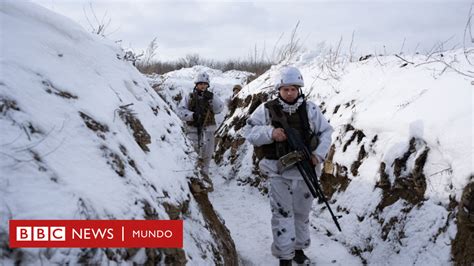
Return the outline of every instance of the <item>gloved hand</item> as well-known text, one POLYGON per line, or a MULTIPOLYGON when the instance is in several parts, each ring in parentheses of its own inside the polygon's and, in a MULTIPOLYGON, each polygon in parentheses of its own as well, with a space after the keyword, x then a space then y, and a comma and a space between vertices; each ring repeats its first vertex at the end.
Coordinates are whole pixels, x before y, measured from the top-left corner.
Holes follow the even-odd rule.
POLYGON ((207 91, 207 90, 203 92, 203 98, 207 100, 212 100, 213 98, 213 93, 209 91, 207 91))
POLYGON ((198 121, 199 117, 199 114, 196 112, 194 112, 193 115, 193 121, 198 121))

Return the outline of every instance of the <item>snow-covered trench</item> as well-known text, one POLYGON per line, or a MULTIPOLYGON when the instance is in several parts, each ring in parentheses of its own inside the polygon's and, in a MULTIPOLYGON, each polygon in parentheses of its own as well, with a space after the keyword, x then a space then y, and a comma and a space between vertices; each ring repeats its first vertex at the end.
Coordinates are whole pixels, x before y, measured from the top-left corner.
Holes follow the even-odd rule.
MULTIPOLYGON (((384 265, 444 265, 453 263, 470 264, 474 259, 472 222, 466 222, 466 205, 459 207, 463 192, 474 180, 472 134, 473 117, 472 106, 472 79, 468 77, 471 68, 462 49, 426 56, 420 55, 404 56, 405 61, 396 56, 369 56, 353 62, 342 56, 336 59, 325 50, 303 54, 292 63, 302 70, 306 85, 303 92, 319 105, 335 130, 332 148, 325 163, 321 184, 333 208, 340 217, 342 233, 338 232, 327 211, 315 200, 311 217, 313 245, 307 250, 314 262, 324 265, 336 264, 347 265, 361 264, 384 265)), ((264 265, 278 262, 270 254, 271 235, 269 203, 267 197, 267 180, 257 172, 252 146, 245 141, 246 120, 259 104, 273 97, 272 84, 274 76, 279 66, 275 66, 266 73, 244 87, 238 96, 229 102, 229 113, 218 131, 213 178, 216 190, 209 195, 211 200, 230 230, 243 265, 264 265)), ((464 199, 472 203, 474 199, 472 193, 464 199)))
MULTIPOLYGON (((232 170, 225 166, 223 167, 213 164, 210 169, 215 191, 207 193, 214 208, 229 230, 236 247, 239 258, 239 265, 275 265, 279 263, 270 253, 271 236, 270 223, 270 210, 267 195, 261 193, 257 188, 249 186, 240 186, 235 179, 229 180, 228 175, 232 170)), ((148 80, 158 93, 169 105, 171 110, 175 110, 182 96, 192 90, 194 76, 201 71, 205 71, 210 74, 211 83, 210 90, 227 102, 225 110, 216 118, 218 122, 224 121, 225 117, 230 115, 228 109, 231 105, 232 99, 232 85, 243 83, 250 73, 237 71, 223 72, 201 66, 190 67, 160 75, 148 76, 148 80)), ((318 263, 337 265, 360 265, 360 259, 352 255, 343 245, 330 239, 325 232, 313 230, 313 246, 318 248, 310 250, 309 254, 318 263)))

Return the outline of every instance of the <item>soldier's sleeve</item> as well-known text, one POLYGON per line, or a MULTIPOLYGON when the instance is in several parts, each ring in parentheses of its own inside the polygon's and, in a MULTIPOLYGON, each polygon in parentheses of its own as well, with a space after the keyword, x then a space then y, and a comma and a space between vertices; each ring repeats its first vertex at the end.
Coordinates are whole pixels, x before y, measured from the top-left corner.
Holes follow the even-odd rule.
POLYGON ((178 111, 177 113, 180 118, 185 121, 192 121, 193 119, 193 112, 188 109, 189 104, 189 97, 186 95, 185 95, 178 106, 178 111))
POLYGON ((224 106, 224 102, 214 93, 213 99, 212 102, 213 111, 216 115, 217 114, 221 112, 222 112, 224 106))
POLYGON ((252 145, 257 146, 261 146, 267 144, 269 144, 273 142, 272 136, 272 132, 274 128, 270 123, 269 115, 262 103, 253 113, 247 121, 247 128, 246 132, 245 137, 252 145))
POLYGON ((319 107, 316 104, 312 103, 308 105, 308 113, 309 119, 313 124, 313 129, 317 130, 316 134, 319 134, 319 144, 317 148, 313 153, 318 158, 319 162, 323 162, 326 157, 332 142, 332 134, 334 130, 322 113, 319 107))

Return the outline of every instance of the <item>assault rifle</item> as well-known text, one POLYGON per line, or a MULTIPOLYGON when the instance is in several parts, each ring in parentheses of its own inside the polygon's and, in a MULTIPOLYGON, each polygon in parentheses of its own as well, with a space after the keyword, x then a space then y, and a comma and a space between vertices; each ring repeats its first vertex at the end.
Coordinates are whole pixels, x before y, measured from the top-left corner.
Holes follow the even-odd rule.
POLYGON ((303 178, 311 193, 314 198, 318 198, 325 203, 339 231, 341 231, 341 228, 336 217, 333 212, 328 203, 319 184, 316 172, 312 164, 311 158, 312 154, 305 144, 301 135, 296 129, 290 127, 286 119, 280 110, 270 110, 272 117, 276 119, 282 126, 286 135, 289 148, 293 151, 279 159, 279 161, 285 168, 296 164, 296 166, 303 178))

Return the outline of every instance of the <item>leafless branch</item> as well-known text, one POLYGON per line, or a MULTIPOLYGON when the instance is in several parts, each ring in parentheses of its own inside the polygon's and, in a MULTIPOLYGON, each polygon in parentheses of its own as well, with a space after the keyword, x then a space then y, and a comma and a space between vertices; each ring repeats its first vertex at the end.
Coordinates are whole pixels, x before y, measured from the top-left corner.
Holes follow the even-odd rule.
POLYGON ((154 57, 156 56, 157 52, 156 52, 158 47, 157 42, 157 37, 155 37, 149 44, 146 51, 144 55, 143 61, 145 66, 149 66, 151 63, 154 57))
POLYGON ((418 53, 417 50, 420 44, 421 43, 417 43, 416 48, 415 46, 414 53, 417 54, 418 53))
POLYGON ((284 32, 282 32, 280 36, 275 43, 271 56, 272 60, 275 61, 274 59, 276 58, 276 54, 278 49, 278 45, 279 43, 282 39, 284 35, 284 32))
POLYGON ((279 63, 284 61, 288 62, 287 63, 291 61, 298 52, 302 50, 302 45, 300 40, 297 34, 298 32, 298 28, 300 24, 300 21, 298 21, 293 29, 289 40, 287 44, 285 44, 278 48, 276 57, 274 61, 274 62, 279 63))
POLYGON ((110 34, 106 34, 106 32, 111 22, 111 18, 107 18, 108 14, 107 9, 104 13, 104 14, 100 20, 99 19, 92 4, 93 3, 89 3, 90 15, 88 15, 88 13, 85 7, 83 7, 83 12, 87 22, 90 28, 92 33, 100 36, 105 37, 110 34), (91 16, 92 18, 89 17, 91 16))
POLYGON ((381 70, 384 72, 383 68, 385 65, 381 63, 381 60, 380 62, 378 54, 375 48, 374 50, 374 55, 377 61, 381 67, 381 70))
POLYGON ((355 31, 352 32, 351 40, 349 48, 349 61, 352 62, 353 62, 353 50, 352 50, 354 38, 355 31))
POLYGON ((395 55, 396 57, 402 60, 407 63, 411 64, 415 64, 412 62, 408 61, 402 57, 396 54, 395 55))
POLYGON ((1 144, 0 146, 7 146, 11 145, 21 138, 22 135, 24 135, 20 132, 17 137, 16 137, 11 141, 10 142, 1 144))
POLYGON ((467 61, 470 65, 474 65, 470 60, 469 56, 470 54, 471 56, 474 51, 474 50, 471 46, 471 48, 467 48, 466 41, 467 38, 471 44, 474 43, 474 38, 472 34, 472 19, 474 15, 472 9, 473 9, 473 5, 471 5, 469 12, 468 19, 464 30, 463 43, 463 49, 465 57, 467 61))
POLYGON ((428 176, 430 177, 441 173, 445 174, 444 173, 452 174, 453 171, 451 167, 447 168, 446 168, 442 170, 436 172, 430 175, 428 176))
POLYGON ((453 35, 446 40, 438 43, 433 46, 429 51, 430 52, 426 52, 427 56, 428 55, 425 61, 428 61, 434 54, 441 53, 445 51, 444 46, 446 44, 452 39, 454 38, 454 35, 453 35))
MULTIPOLYGON (((464 76, 471 77, 469 78, 474 78, 474 74, 468 74, 463 72, 452 66, 452 63, 454 62, 448 63, 442 60, 436 59, 434 60, 422 63, 415 65, 415 67, 420 67, 418 66, 434 63, 441 63, 445 65, 448 68, 464 76)), ((442 72, 443 72, 446 70, 444 69, 442 72)))
MULTIPOLYGON (((53 126, 44 136, 42 139, 35 143, 33 143, 29 145, 23 147, 15 148, 14 147, 15 152, 23 151, 28 150, 37 146, 47 139, 52 132, 55 128, 55 126, 53 126)), ((25 130, 26 132, 26 129, 22 126, 25 130)), ((64 125, 64 121, 65 121, 64 119, 63 123, 64 125)))
POLYGON ((405 45, 406 40, 406 36, 404 39, 399 53, 400 55, 403 54, 403 50, 405 45))

